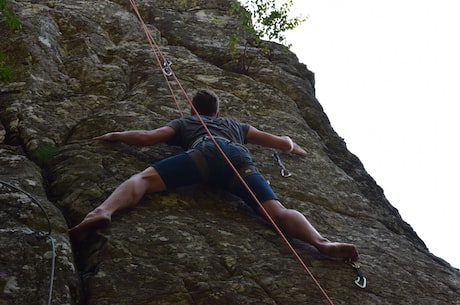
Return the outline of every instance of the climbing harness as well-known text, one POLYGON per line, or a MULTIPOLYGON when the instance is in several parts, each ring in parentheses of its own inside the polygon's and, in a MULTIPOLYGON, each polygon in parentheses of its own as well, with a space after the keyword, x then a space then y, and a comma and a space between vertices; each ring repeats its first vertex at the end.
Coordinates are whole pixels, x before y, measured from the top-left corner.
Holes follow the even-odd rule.
POLYGON ((276 153, 274 152, 273 151, 272 156, 275 160, 276 161, 280 168, 280 173, 282 177, 287 178, 293 175, 291 173, 288 169, 287 171, 287 169, 281 160, 280 156, 276 153))
POLYGON ((360 264, 357 262, 351 262, 351 266, 353 267, 357 274, 357 277, 354 282, 357 286, 364 289, 364 287, 365 289, 367 284, 367 280, 366 278, 362 273, 360 268, 361 268, 360 264))
POLYGON ((46 304, 51 305, 52 301, 53 287, 55 270, 56 256, 56 247, 53 239, 51 235, 52 230, 50 220, 48 215, 43 207, 38 200, 34 196, 20 188, 15 186, 10 183, 0 179, 0 183, 24 194, 30 198, 42 211, 47 221, 48 227, 48 232, 37 232, 37 239, 44 239, 48 238, 50 241, 52 249, 51 265, 50 280, 49 288, 48 303, 46 304))

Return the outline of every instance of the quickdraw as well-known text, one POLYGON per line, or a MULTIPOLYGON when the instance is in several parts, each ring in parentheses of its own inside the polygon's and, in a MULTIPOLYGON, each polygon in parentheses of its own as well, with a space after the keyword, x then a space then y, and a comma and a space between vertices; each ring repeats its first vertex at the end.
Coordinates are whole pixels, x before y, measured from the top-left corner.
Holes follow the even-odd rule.
POLYGON ((364 287, 365 289, 367 284, 367 280, 366 278, 362 273, 360 269, 361 267, 359 263, 355 262, 351 262, 351 265, 355 270, 357 274, 357 277, 354 282, 357 286, 364 289, 364 287))
POLYGON ((162 70, 165 75, 168 76, 172 76, 172 69, 171 71, 170 67, 172 64, 173 63, 168 60, 167 60, 163 63, 162 68, 162 70))
POLYGON ((287 169, 281 160, 281 159, 278 154, 277 155, 274 151, 271 156, 275 159, 277 163, 280 167, 280 172, 281 176, 286 178, 291 176, 292 175, 290 171, 288 170, 287 169))

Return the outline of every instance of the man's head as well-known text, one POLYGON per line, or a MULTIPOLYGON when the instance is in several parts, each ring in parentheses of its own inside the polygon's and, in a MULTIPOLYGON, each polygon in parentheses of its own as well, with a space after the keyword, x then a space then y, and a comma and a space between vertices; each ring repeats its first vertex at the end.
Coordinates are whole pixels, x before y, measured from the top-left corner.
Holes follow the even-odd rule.
MULTIPOLYGON (((198 114, 208 116, 218 116, 219 110, 219 100, 216 94, 210 90, 204 89, 199 89, 195 94, 192 99, 192 103, 198 114)), ((193 108, 192 111, 193 114, 193 108)))

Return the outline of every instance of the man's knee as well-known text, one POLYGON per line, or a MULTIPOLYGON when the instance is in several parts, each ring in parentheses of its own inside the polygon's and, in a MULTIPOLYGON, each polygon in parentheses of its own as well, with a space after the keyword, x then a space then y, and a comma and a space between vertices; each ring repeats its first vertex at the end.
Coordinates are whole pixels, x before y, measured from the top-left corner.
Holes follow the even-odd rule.
POLYGON ((153 167, 149 167, 143 171, 131 177, 131 179, 135 179, 139 181, 141 183, 145 184, 146 190, 148 192, 157 192, 164 191, 166 190, 166 186, 163 180, 159 174, 153 167))
MULTIPOLYGON (((267 212, 270 217, 276 221, 278 219, 288 210, 277 200, 267 200, 262 203, 262 205, 263 209, 267 212)), ((262 208, 259 207, 258 210, 259 214, 264 215, 262 208)))

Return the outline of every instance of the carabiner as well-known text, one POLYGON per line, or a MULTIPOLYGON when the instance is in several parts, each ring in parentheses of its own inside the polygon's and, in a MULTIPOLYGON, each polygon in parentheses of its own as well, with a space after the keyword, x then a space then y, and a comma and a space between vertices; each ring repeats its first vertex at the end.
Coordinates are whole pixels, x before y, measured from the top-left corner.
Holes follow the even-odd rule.
POLYGON ((280 172, 281 176, 286 178, 291 176, 292 175, 287 169, 283 168, 280 170, 280 172))
POLYGON ((363 276, 359 276, 355 279, 354 283, 359 287, 364 289, 365 288, 366 288, 367 281, 365 277, 363 276))
POLYGON ((170 66, 173 64, 168 60, 167 60, 163 63, 162 67, 163 73, 167 76, 172 76, 172 72, 170 68, 170 66))

